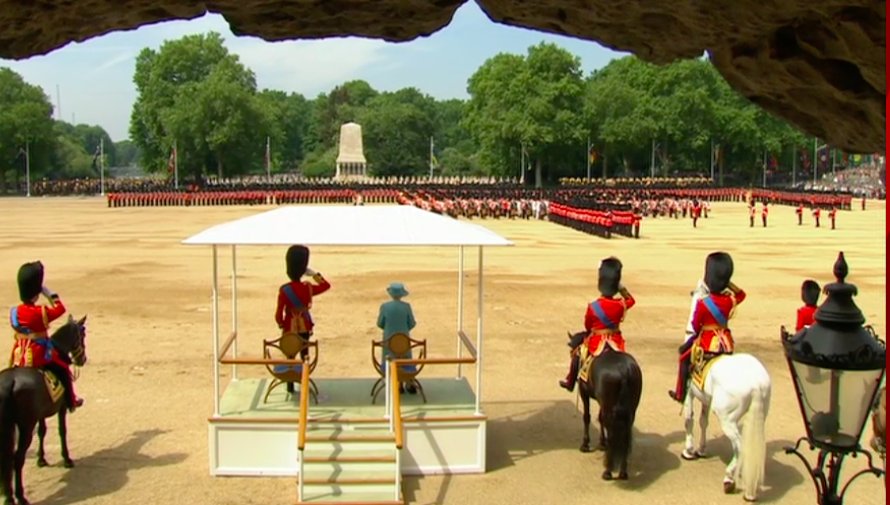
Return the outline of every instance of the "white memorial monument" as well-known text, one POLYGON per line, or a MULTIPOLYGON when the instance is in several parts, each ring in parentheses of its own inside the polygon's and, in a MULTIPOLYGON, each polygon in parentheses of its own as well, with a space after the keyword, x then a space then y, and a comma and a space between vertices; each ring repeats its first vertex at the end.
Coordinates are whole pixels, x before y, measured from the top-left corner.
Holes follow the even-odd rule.
POLYGON ((367 165, 363 150, 363 146, 361 126, 352 122, 341 124, 339 144, 339 152, 336 162, 336 179, 358 177, 365 177, 367 165))

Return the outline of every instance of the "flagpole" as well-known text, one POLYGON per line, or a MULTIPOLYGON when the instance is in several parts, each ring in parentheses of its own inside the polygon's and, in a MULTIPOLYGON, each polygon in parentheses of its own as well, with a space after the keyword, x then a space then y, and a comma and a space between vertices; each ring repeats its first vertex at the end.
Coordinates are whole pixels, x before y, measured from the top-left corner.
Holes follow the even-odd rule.
POLYGON ((267 176, 267 179, 271 180, 271 165, 270 142, 270 138, 268 135, 267 138, 265 160, 267 176))
POLYGON ((817 155, 818 138, 814 136, 813 153, 813 181, 814 189, 817 182, 818 164, 818 153, 817 155))
POLYGON ((99 156, 100 172, 100 193, 103 197, 105 194, 105 190, 104 167, 104 137, 100 137, 100 147, 99 145, 100 152, 99 156))
POLYGON ((710 144, 710 177, 713 184, 714 178, 715 158, 714 145, 714 141, 711 137, 710 144))
POLYGON ((177 143, 174 139, 174 147, 173 145, 174 153, 174 183, 175 189, 179 189, 178 166, 178 154, 177 143))
POLYGON ((31 191, 30 168, 30 162, 29 145, 29 141, 26 141, 25 155, 26 171, 26 196, 29 197, 31 196, 31 191))
POLYGON ((524 144, 520 141, 520 184, 524 184, 525 161, 525 153, 524 144))
POLYGON ((434 140, 432 135, 430 138, 430 142, 429 165, 429 178, 432 179, 433 175, 433 162, 434 140))
POLYGON ((792 146, 792 189, 796 184, 796 175, 797 157, 796 146, 792 146))
POLYGON ((586 153, 587 165, 587 178, 588 182, 590 181, 591 177, 591 172, 590 153, 591 145, 590 140, 590 136, 588 136, 587 141, 587 149, 586 153))

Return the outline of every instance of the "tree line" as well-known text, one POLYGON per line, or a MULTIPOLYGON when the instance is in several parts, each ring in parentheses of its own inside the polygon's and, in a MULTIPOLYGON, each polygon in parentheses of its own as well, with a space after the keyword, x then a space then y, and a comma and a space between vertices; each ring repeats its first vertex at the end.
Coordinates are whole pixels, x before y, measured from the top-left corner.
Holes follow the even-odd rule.
POLYGON ((485 61, 468 80, 469 100, 437 100, 414 87, 381 93, 362 80, 349 81, 311 99, 295 93, 257 88, 255 74, 228 51, 220 34, 212 32, 164 42, 158 50, 144 48, 137 57, 134 79, 138 94, 130 118, 130 140, 114 144, 100 126, 74 125, 52 119, 53 107, 45 93, 6 68, 0 71, 0 190, 9 178, 22 176, 22 146, 29 146, 32 176, 51 178, 97 176, 95 155, 100 138, 104 140, 106 166, 138 164, 145 172, 164 174, 170 170, 174 146, 181 180, 202 175, 228 176, 265 173, 267 163, 273 173, 299 171, 308 177, 333 175, 340 125, 351 120, 362 125, 365 152, 372 175, 424 175, 432 164, 436 174, 521 177, 540 183, 564 177, 585 177, 589 165, 592 176, 660 176, 708 174, 713 165, 716 175, 732 174, 738 182, 757 182, 764 169, 791 172, 793 164, 802 172, 811 165, 813 140, 735 93, 706 59, 682 60, 660 68, 628 55, 585 77, 578 57, 553 44, 543 43, 530 47, 525 55, 501 53, 485 61))

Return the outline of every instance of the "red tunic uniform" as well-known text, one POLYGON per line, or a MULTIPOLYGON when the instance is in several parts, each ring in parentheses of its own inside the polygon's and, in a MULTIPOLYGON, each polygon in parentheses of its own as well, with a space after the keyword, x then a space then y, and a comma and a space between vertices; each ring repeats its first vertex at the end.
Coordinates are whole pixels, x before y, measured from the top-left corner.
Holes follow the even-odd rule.
POLYGON ((282 330, 304 334, 311 334, 314 325, 310 313, 313 296, 324 293, 331 287, 330 283, 317 273, 313 278, 318 284, 313 284, 301 281, 293 281, 283 285, 279 288, 275 318, 277 324, 282 330))
POLYGON ((817 312, 818 307, 814 305, 804 305, 797 310, 796 331, 800 331, 805 326, 813 325, 815 321, 814 317, 816 310, 817 312))
POLYGON ((24 303, 10 309, 10 323, 15 333, 15 342, 10 360, 10 366, 31 367, 42 367, 51 362, 60 363, 66 370, 70 367, 53 350, 48 357, 45 349, 48 335, 49 324, 64 314, 66 310, 60 298, 56 295, 51 306, 36 305, 31 303, 24 303))
POLYGON ((590 334, 587 341, 590 354, 596 354, 604 343, 611 343, 619 351, 625 352, 625 342, 620 330, 620 324, 623 320, 627 310, 634 306, 636 300, 629 294, 626 298, 600 297, 592 303, 588 304, 585 315, 585 328, 590 334), (599 307, 599 311, 595 309, 595 305, 599 307))
POLYGON ((735 293, 726 293, 712 294, 698 301, 695 308, 692 324, 693 329, 698 336, 699 344, 705 351, 714 353, 723 352, 732 352, 734 348, 734 342, 730 330, 727 326, 728 322, 732 317, 736 306, 745 300, 746 294, 742 289, 735 293), (715 315, 708 307, 708 300, 712 303, 719 315, 715 315))

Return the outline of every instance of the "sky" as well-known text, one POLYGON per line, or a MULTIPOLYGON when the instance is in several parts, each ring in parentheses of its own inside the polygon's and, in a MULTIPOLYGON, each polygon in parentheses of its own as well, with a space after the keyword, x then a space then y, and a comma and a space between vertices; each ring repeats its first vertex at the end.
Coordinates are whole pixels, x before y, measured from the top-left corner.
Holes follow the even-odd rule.
POLYGON ((258 87, 300 93, 310 99, 348 80, 363 79, 379 91, 393 91, 406 87, 415 87, 437 99, 468 98, 466 90, 467 80, 486 60, 501 52, 525 54, 528 48, 543 41, 557 44, 580 58, 583 71, 587 74, 626 54, 607 49, 597 43, 496 24, 487 17, 474 2, 467 2, 457 12, 449 25, 431 36, 400 43, 354 37, 268 43, 256 37, 235 37, 222 15, 210 14, 188 21, 172 21, 109 34, 80 43, 70 44, 49 54, 18 61, 0 59, 0 67, 9 67, 30 83, 41 86, 56 108, 56 119, 102 126, 114 141, 127 140, 131 110, 137 95, 133 79, 136 55, 145 47, 158 49, 165 40, 212 31, 222 34, 227 48, 255 73, 258 87))

